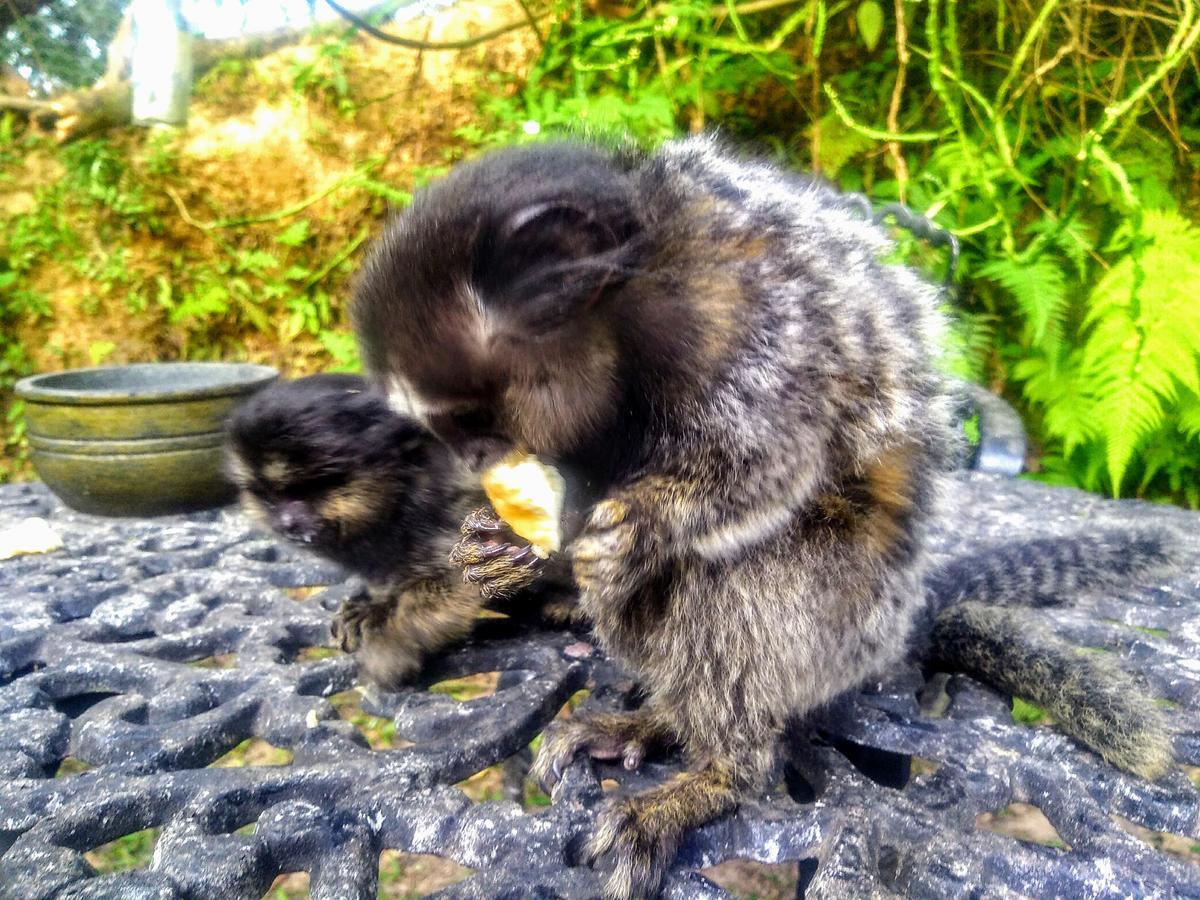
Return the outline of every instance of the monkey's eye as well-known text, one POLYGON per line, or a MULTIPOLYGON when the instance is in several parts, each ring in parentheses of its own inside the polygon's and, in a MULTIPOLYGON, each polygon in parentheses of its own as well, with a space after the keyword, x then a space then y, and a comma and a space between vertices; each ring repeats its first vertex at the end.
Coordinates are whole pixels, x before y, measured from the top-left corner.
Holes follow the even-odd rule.
POLYGON ((342 485, 345 479, 341 476, 336 474, 319 475, 294 482, 281 489, 279 493, 283 497, 289 499, 306 499, 315 497, 342 485))

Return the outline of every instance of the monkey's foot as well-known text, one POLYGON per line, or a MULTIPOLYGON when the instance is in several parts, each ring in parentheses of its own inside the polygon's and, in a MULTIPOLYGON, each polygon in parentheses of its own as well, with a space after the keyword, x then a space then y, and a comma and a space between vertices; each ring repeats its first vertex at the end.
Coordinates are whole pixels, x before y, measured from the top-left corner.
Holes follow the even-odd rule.
POLYGON ((330 631, 336 645, 345 652, 353 653, 359 650, 368 636, 372 633, 380 631, 386 624, 388 616, 388 604, 378 602, 366 590, 347 598, 330 622, 330 631))
POLYGON ((543 562, 528 543, 517 543, 518 539, 490 508, 482 508, 470 514, 463 523, 460 530, 463 536, 450 553, 450 564, 462 567, 464 580, 479 587, 480 595, 486 600, 509 596, 536 581, 542 570, 543 562))
POLYGON ((577 716, 551 724, 546 730, 531 772, 536 781, 549 793, 561 779, 563 770, 581 750, 595 759, 620 761, 629 772, 639 768, 648 750, 669 741, 667 730, 663 722, 646 709, 625 713, 601 713, 577 716))
POLYGON ((654 545, 653 535, 630 503, 619 499, 611 499, 600 503, 594 509, 586 527, 573 546, 572 560, 574 577, 579 588, 583 605, 588 609, 610 607, 627 599, 641 586, 650 574, 654 545))
POLYGON ((710 763, 681 773, 660 786, 644 792, 612 801, 601 813, 585 852, 588 863, 594 865, 604 856, 608 861, 604 895, 612 900, 655 896, 685 834, 735 807, 736 801, 729 766, 710 763))

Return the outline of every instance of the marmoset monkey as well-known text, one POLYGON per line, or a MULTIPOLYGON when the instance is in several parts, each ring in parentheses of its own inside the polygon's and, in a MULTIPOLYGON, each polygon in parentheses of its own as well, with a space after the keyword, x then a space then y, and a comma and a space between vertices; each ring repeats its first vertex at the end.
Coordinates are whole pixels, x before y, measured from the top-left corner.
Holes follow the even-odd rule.
MULTIPOLYGON (((610 855, 609 896, 640 896, 655 891, 683 833, 725 812, 770 778, 784 722, 879 674, 905 653, 914 619, 925 605, 923 537, 953 440, 946 390, 935 368, 940 328, 936 291, 908 269, 880 261, 891 246, 883 232, 856 214, 857 205, 826 186, 729 153, 708 137, 666 143, 653 154, 570 142, 511 148, 465 164, 422 191, 377 242, 358 282, 353 313, 367 366, 399 411, 425 422, 477 471, 519 447, 579 474, 584 494, 596 497, 585 525, 567 546, 584 612, 605 649, 637 674, 648 696, 644 706, 628 713, 571 718, 547 730, 534 770, 549 786, 579 751, 637 764, 649 749, 671 743, 684 748, 689 768, 660 787, 618 799, 601 814, 589 856, 610 855)), ((501 576, 507 588, 538 578, 538 558, 500 557, 510 570, 496 577, 492 533, 467 537, 456 552, 467 577, 485 584, 501 576)))
MULTIPOLYGON (((367 591, 350 599, 336 615, 332 630, 342 649, 356 653, 364 677, 380 687, 393 688, 414 674, 426 656, 469 634, 486 599, 477 587, 463 582, 460 569, 448 562, 466 516, 486 501, 477 479, 422 425, 397 415, 360 375, 326 374, 279 382, 260 392, 236 410, 228 425, 228 471, 239 488, 244 508, 265 527, 339 564, 367 581, 367 591)), ((546 590, 515 598, 507 611, 564 624, 574 615, 569 592, 555 591, 551 583, 546 590)), ((497 540, 495 550, 519 556, 520 549, 497 540)))

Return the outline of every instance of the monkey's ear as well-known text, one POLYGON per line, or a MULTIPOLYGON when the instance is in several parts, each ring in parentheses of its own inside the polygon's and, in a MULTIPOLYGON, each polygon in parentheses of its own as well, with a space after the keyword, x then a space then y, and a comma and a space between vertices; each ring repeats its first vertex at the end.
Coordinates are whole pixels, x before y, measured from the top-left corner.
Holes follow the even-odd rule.
POLYGON ((476 262, 477 281, 486 291, 502 295, 517 287, 523 288, 513 300, 528 294, 529 283, 551 271, 560 273, 616 247, 618 242, 610 229, 592 213, 573 203, 565 201, 548 201, 523 207, 510 215, 482 242, 476 262))
POLYGON ((616 237, 609 228, 592 213, 569 201, 549 201, 526 206, 510 216, 501 228, 501 242, 511 252, 532 251, 547 252, 562 259, 579 259, 612 249, 617 243, 616 237))
POLYGON ((476 281, 487 301, 510 315, 509 324, 515 334, 535 336, 553 331, 570 321, 599 296, 614 273, 614 252, 621 243, 605 221, 579 204, 566 201, 551 201, 525 206, 509 216, 481 246, 476 262, 476 281))

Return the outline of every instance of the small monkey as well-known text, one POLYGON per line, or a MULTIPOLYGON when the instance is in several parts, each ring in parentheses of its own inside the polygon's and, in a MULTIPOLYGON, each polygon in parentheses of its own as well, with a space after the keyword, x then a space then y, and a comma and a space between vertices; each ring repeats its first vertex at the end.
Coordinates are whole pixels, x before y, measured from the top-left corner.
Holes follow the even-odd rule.
MULTIPOLYGON (((476 478, 424 426, 394 413, 360 375, 322 374, 274 384, 241 405, 229 421, 227 467, 248 513, 270 530, 333 561, 366 580, 368 589, 345 603, 333 622, 334 636, 343 650, 356 653, 367 680, 385 688, 395 687, 413 675, 427 655, 468 634, 487 600, 477 586, 466 583, 448 557, 460 537, 460 524, 486 500, 476 478)), ((539 612, 558 624, 572 616, 568 594, 527 594, 512 601, 509 612, 539 612)))
MULTIPOLYGON (((375 245, 356 285, 353 315, 368 370, 397 410, 428 425, 477 471, 519 446, 578 474, 586 519, 567 548, 583 612, 606 650, 638 675, 648 698, 637 711, 570 719, 548 729, 534 771, 551 788, 576 753, 622 758, 632 767, 653 747, 679 745, 688 769, 654 789, 615 799, 599 818, 588 855, 611 860, 607 896, 641 896, 655 892, 683 834, 764 788, 774 769, 783 725, 882 672, 904 655, 926 601, 925 535, 954 443, 946 384, 935 368, 941 328, 937 290, 904 267, 883 263, 891 243, 851 200, 817 181, 737 156, 707 136, 666 143, 653 153, 567 140, 500 151, 464 164, 418 193, 375 245)), ((455 554, 467 577, 484 585, 532 583, 541 574, 536 558, 495 553, 494 520, 479 514, 455 554)), ((981 622, 959 618, 966 635, 981 622)), ((939 645, 953 651, 952 628, 939 645)))

